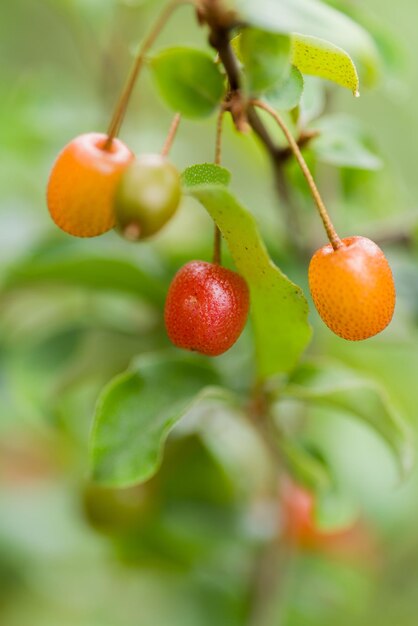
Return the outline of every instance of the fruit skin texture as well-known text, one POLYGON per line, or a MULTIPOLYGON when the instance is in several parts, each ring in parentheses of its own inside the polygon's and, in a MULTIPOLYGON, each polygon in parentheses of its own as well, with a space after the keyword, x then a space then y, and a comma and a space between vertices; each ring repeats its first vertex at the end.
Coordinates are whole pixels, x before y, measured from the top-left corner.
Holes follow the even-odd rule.
POLYGON ((344 245, 335 251, 330 244, 318 250, 312 258, 309 268, 309 284, 313 300, 320 316, 327 326, 336 334, 345 339, 355 341, 366 339, 379 333, 389 324, 393 316, 396 298, 395 285, 389 264, 381 249, 372 241, 364 237, 354 236, 342 240, 344 245))
POLYGON ((51 171, 47 191, 47 203, 52 219, 66 233, 79 237, 92 237, 100 235, 112 228, 115 223, 113 201, 116 187, 123 172, 129 163, 134 159, 134 155, 125 144, 118 139, 114 139, 109 150, 102 149, 108 136, 98 133, 89 133, 78 136, 65 146, 59 155, 51 171))
POLYGON ((163 227, 175 213, 179 205, 181 197, 181 186, 179 173, 175 167, 160 154, 147 154, 138 158, 127 168, 123 174, 116 190, 115 203, 116 222, 117 228, 126 238, 134 241, 147 238, 153 235, 163 227))
POLYGON ((210 356, 217 356, 228 350, 237 340, 245 325, 249 308, 249 291, 245 280, 237 273, 218 265, 201 261, 191 261, 181 268, 175 276, 168 291, 165 308, 165 321, 168 335, 171 341, 178 347, 194 351, 210 356))

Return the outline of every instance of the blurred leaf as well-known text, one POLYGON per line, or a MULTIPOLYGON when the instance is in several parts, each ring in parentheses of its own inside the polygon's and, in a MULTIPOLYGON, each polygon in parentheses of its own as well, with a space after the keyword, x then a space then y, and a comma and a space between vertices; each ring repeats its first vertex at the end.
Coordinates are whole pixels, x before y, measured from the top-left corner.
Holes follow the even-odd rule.
POLYGON ((312 143, 312 148, 320 161, 340 167, 347 167, 368 170, 376 170, 382 167, 382 160, 369 148, 366 134, 360 123, 354 118, 344 115, 337 114, 323 117, 315 123, 315 130, 319 131, 319 135, 312 143))
POLYGON ((236 491, 234 483, 227 469, 217 456, 213 454, 203 437, 196 433, 192 433, 185 436, 176 438, 170 441, 166 448, 162 465, 155 479, 159 487, 159 494, 165 502, 179 503, 180 502, 192 504, 196 506, 202 505, 221 508, 231 505, 236 499, 236 491))
POLYGON ((359 513, 358 506, 344 494, 344 495, 334 490, 326 490, 316 494, 314 512, 316 522, 321 531, 332 532, 349 528, 358 519, 359 513))
POLYGON ((264 94, 264 98, 273 106, 279 110, 291 110, 298 106, 302 96, 304 88, 304 79, 301 73, 297 67, 292 66, 289 76, 280 84, 274 88, 269 90, 264 94))
POLYGON ((9 269, 3 281, 2 289, 6 290, 46 283, 55 283, 59 285, 67 285, 98 290, 106 290, 125 293, 143 297, 153 303, 160 305, 164 302, 165 290, 161 280, 147 272, 130 260, 113 258, 78 248, 64 246, 46 254, 37 254, 27 257, 9 269))
POLYGON ((203 204, 222 232, 238 270, 246 280, 250 288, 252 318, 254 327, 258 373, 261 379, 282 372, 288 372, 294 367, 310 340, 311 330, 307 320, 308 306, 301 289, 293 283, 274 265, 267 252, 253 217, 234 197, 228 190, 218 186, 192 187, 189 192, 203 204))
POLYGON ((300 119, 302 126, 306 126, 313 120, 319 118, 324 111, 326 106, 325 84, 320 78, 309 76, 304 76, 304 87, 300 102, 300 119))
POLYGON ((202 164, 196 164, 189 167, 182 173, 182 184, 187 187, 190 187, 205 184, 220 184, 226 186, 230 184, 231 176, 229 170, 213 163, 206 163, 202 164))
POLYGON ((301 444, 283 435, 277 439, 277 444, 281 452, 284 461, 291 475, 299 482, 304 484, 315 491, 321 492, 329 489, 332 483, 332 479, 330 471, 323 459, 308 447, 301 444))
POLYGON ((370 82, 375 79, 379 59, 377 48, 372 38, 367 31, 347 16, 317 0, 257 0, 233 0, 240 17, 246 22, 252 25, 272 32, 288 34, 293 33, 317 37, 328 40, 346 50, 364 67, 366 80, 370 82))
POLYGON ((165 49, 151 59, 151 67, 156 83, 164 100, 174 111, 182 113, 185 117, 198 118, 209 116, 221 101, 224 93, 224 79, 219 68, 211 56, 197 49, 182 47, 165 49))
POLYGON ((414 463, 414 450, 412 434, 408 426, 398 414, 386 394, 384 388, 380 387, 375 381, 360 376, 354 371, 334 363, 316 363, 310 362, 304 364, 294 372, 287 386, 282 392, 282 397, 291 397, 316 405, 339 409, 366 423, 380 435, 390 448, 400 468, 402 475, 408 474, 411 470, 414 463))
POLYGON ((254 94, 260 93, 282 81, 288 75, 290 70, 291 44, 290 38, 286 35, 277 34, 254 28, 247 28, 242 31, 240 42, 241 56, 245 69, 245 74, 248 85, 248 90, 254 94))
POLYGON ((175 357, 167 355, 151 355, 139 358, 132 368, 109 383, 103 391, 97 405, 90 443, 90 451, 93 479, 104 485, 122 487, 145 481, 156 472, 161 462, 163 445, 170 430, 178 422, 197 399, 202 390, 217 383, 217 377, 208 363, 200 359, 191 357, 175 357))
POLYGON ((308 74, 332 81, 351 90, 355 96, 359 96, 359 81, 356 68, 350 56, 342 49, 322 39, 295 34, 292 37, 292 63, 304 74, 308 74))

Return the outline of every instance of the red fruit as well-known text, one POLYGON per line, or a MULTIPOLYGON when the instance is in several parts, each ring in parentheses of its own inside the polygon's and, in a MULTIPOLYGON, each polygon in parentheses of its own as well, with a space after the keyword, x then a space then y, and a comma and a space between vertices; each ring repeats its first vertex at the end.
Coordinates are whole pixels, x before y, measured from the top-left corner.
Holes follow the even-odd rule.
POLYGON ((355 520, 348 526, 333 530, 326 530, 319 528, 315 519, 315 502, 314 497, 308 490, 288 480, 283 485, 281 496, 281 508, 283 524, 282 528, 284 537, 288 542, 301 549, 325 552, 347 559, 361 558, 364 564, 367 561, 372 562, 375 557, 375 547, 373 538, 364 522, 360 519, 355 520))
POLYGON ((249 291, 245 280, 237 273, 218 265, 201 261, 191 261, 178 271, 171 284, 167 296, 165 308, 165 320, 168 336, 176 346, 211 356, 217 356, 228 350, 237 340, 245 325, 249 308, 249 291))
POLYGON ((394 312, 396 296, 392 273, 388 262, 381 249, 372 241, 363 237, 350 237, 342 240, 343 246, 335 250, 329 243, 314 254, 309 267, 309 285, 315 305, 322 319, 335 334, 347 340, 362 340, 378 334, 390 323, 394 312))
POLYGON ((107 135, 96 133, 88 133, 77 137, 67 144, 59 155, 51 171, 47 192, 47 203, 52 219, 65 232, 78 237, 91 237, 99 235, 111 229, 116 224, 113 206, 115 191, 123 172, 134 156, 127 146, 118 139, 114 139, 109 149, 103 149, 107 140, 107 135))
POLYGON ((305 547, 313 547, 319 540, 320 534, 316 527, 314 516, 314 500, 312 494, 305 489, 291 482, 286 482, 283 486, 281 496, 283 523, 283 530, 286 537, 289 541, 297 545, 305 547))

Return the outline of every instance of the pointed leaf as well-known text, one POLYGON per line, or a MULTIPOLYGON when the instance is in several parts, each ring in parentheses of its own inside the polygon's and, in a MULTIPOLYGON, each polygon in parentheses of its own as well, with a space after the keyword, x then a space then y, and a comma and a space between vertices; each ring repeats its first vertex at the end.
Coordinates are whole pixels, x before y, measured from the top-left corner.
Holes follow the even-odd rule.
POLYGON ((355 96, 359 96, 359 81, 357 71, 354 63, 350 56, 344 50, 325 40, 314 37, 309 37, 305 35, 294 34, 292 37, 292 62, 302 73, 315 76, 332 81, 351 90, 355 96))
POLYGON ((281 393, 281 397, 288 397, 295 398, 322 406, 339 409, 365 422, 381 436, 390 448, 403 474, 407 474, 411 470, 414 460, 414 448, 412 444, 412 435, 408 426, 399 415, 391 403, 384 389, 376 382, 361 376, 349 369, 334 363, 305 363, 292 376, 287 387, 281 393))
POLYGON ((258 370, 258 374, 262 378, 289 371, 295 366, 311 337, 311 330, 307 320, 308 308, 307 302, 300 288, 290 281, 271 260, 267 252, 253 217, 234 197, 228 190, 218 186, 193 187, 188 191, 203 204, 222 232, 238 270, 246 280, 249 286, 251 295, 251 312, 254 329, 258 370))
POLYGON ((105 485, 122 487, 145 481, 156 472, 161 462, 163 446, 169 432, 197 399, 204 388, 217 383, 217 377, 211 367, 201 359, 190 357, 167 357, 167 355, 151 355, 139 359, 130 370, 111 381, 103 391, 97 405, 90 443, 90 454, 93 479, 105 485))
POLYGON ((183 47, 165 49, 151 59, 151 67, 155 81, 164 100, 174 111, 182 113, 185 117, 198 118, 209 116, 221 101, 224 93, 224 79, 219 68, 211 56, 200 50, 183 47))
POLYGON ((364 79, 368 82, 375 80, 379 63, 379 54, 375 43, 369 33, 346 15, 318 0, 256 0, 234 0, 234 5, 240 18, 248 24, 273 32, 288 34, 294 33, 321 38, 331 42, 347 51, 361 66, 363 70, 364 79))

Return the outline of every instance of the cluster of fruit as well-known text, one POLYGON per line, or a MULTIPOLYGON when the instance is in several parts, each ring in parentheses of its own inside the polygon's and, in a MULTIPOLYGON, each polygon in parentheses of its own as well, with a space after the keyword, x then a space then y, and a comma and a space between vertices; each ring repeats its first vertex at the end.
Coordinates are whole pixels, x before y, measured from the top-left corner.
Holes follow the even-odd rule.
MULTIPOLYGON (((136 241, 148 238, 158 232, 176 212, 181 198, 180 176, 175 167, 161 154, 143 155, 137 159, 126 145, 115 137, 111 142, 105 134, 89 133, 77 137, 64 148, 56 160, 50 176, 47 195, 49 211, 56 224, 67 233, 80 237, 95 237, 114 227, 128 239, 136 241)), ((328 244, 315 253, 309 266, 309 283, 315 305, 321 317, 330 329, 339 336, 351 340, 365 339, 382 331, 391 321, 395 305, 395 286, 389 265, 383 253, 375 243, 365 237, 351 237, 339 241, 337 246, 328 244)), ((165 306, 165 319, 168 335, 175 346, 213 356, 222 354, 236 342, 245 325, 249 308, 249 291, 245 281, 240 275, 215 263, 192 261, 179 270, 170 286, 165 306)))
MULTIPOLYGON (((115 137, 111 142, 105 134, 89 133, 77 137, 62 150, 53 167, 48 184, 47 198, 50 214, 57 225, 67 233, 80 237, 92 237, 100 235, 114 227, 128 239, 135 241, 145 239, 157 233, 177 211, 181 197, 180 175, 174 166, 160 154, 143 155, 137 159, 126 145, 115 137)), ((315 305, 321 317, 330 329, 341 337, 351 340, 361 340, 377 334, 388 325, 393 315, 395 303, 395 287, 390 267, 383 253, 375 243, 365 237, 350 237, 340 241, 338 246, 326 245, 315 253, 309 266, 309 283, 315 305)), ((240 275, 215 263, 192 261, 179 270, 170 286, 165 306, 165 319, 168 335, 176 346, 215 357, 228 350, 237 340, 245 325, 249 308, 249 292, 246 282, 240 275)))
MULTIPOLYGON (((127 239, 135 241, 146 239, 158 232, 176 212, 181 199, 180 175, 174 166, 161 154, 150 154, 136 158, 126 145, 116 138, 110 142, 105 134, 89 133, 75 138, 62 150, 53 167, 48 184, 47 199, 50 213, 55 223, 66 232, 77 237, 92 237, 100 235, 115 227, 127 239)), ((192 261, 179 270, 169 289, 165 310, 166 328, 171 341, 179 347, 212 356, 221 354, 229 349, 239 337, 245 325, 249 308, 249 292, 245 281, 240 275, 215 263, 192 261)))

